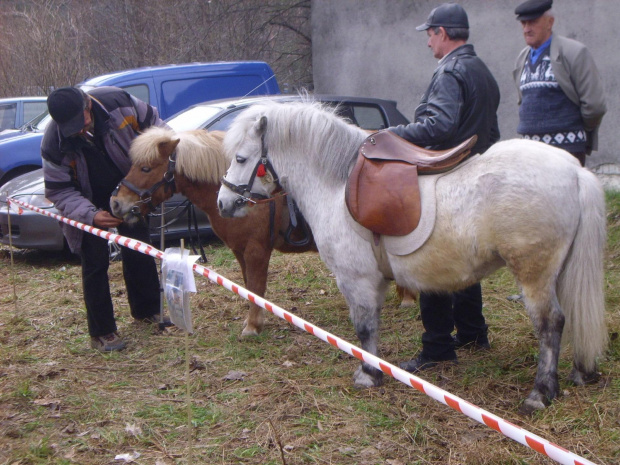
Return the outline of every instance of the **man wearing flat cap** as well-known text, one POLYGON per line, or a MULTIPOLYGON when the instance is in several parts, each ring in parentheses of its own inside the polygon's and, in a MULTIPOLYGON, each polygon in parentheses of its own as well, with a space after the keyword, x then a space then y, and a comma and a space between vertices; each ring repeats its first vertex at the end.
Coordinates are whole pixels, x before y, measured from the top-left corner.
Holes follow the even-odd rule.
MULTIPOLYGON (((466 12, 459 4, 445 3, 432 10, 425 23, 417 27, 417 31, 426 31, 428 38, 427 44, 439 62, 428 88, 415 112, 414 122, 390 128, 396 134, 417 145, 436 150, 450 148, 477 134, 477 141, 471 154, 482 153, 500 138, 497 116, 500 95, 497 83, 484 62, 476 55, 473 45, 467 43, 469 36, 469 24, 466 12)), ((479 283, 455 293, 443 293, 421 292, 420 297, 420 312, 425 331, 422 336, 422 350, 416 358, 401 364, 401 368, 413 373, 435 366, 440 362, 457 362, 456 348, 467 346, 488 349, 487 327, 482 311, 482 295, 479 283), (456 336, 451 335, 456 326, 456 336)))
MULTIPOLYGON (((145 128, 153 125, 165 126, 156 109, 116 87, 98 87, 86 93, 77 87, 64 87, 55 90, 49 95, 47 102, 52 121, 47 125, 41 145, 46 196, 64 216, 101 229, 117 228, 120 234, 149 243, 149 231, 145 223, 131 229, 110 213, 110 195, 132 166, 128 154, 131 141, 145 128)), ((63 223, 63 233, 72 252, 80 255, 82 266, 82 286, 91 347, 102 352, 121 350, 127 345, 117 332, 108 278, 109 252, 107 240, 63 223)), ((157 323, 160 310, 160 289, 157 269, 152 257, 121 246, 123 273, 131 315, 137 320, 157 323)))
POLYGON ((516 19, 521 22, 524 37, 527 45, 518 56, 513 74, 519 97, 519 123, 517 131, 522 137, 539 141, 562 148, 576 157, 584 167, 586 156, 597 149, 598 141, 597 133, 606 109, 602 81, 590 52, 582 43, 553 33, 554 16, 551 9, 553 0, 527 0, 515 9, 516 19))

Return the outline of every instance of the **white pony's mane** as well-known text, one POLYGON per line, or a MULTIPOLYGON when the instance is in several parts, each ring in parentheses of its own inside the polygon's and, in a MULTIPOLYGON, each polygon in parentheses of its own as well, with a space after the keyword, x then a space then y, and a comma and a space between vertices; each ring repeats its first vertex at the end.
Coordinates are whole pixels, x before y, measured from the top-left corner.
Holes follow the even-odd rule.
POLYGON ((209 132, 202 130, 185 131, 177 133, 168 128, 154 126, 147 129, 132 142, 130 150, 130 156, 133 164, 151 164, 161 159, 158 148, 160 144, 179 139, 180 141, 176 148, 177 154, 176 172, 185 176, 192 181, 214 183, 218 183, 230 164, 224 155, 222 145, 224 133, 220 131, 209 132))
POLYGON ((237 153, 238 149, 248 135, 257 136, 255 125, 263 115, 267 117, 267 125, 265 140, 269 156, 285 156, 290 153, 303 153, 308 155, 308 163, 321 166, 327 176, 331 176, 338 181, 346 181, 352 164, 356 161, 357 150, 367 135, 362 129, 337 116, 335 108, 315 101, 301 102, 287 102, 267 101, 252 106, 240 113, 228 130, 224 144, 224 148, 227 157, 231 158, 237 153))

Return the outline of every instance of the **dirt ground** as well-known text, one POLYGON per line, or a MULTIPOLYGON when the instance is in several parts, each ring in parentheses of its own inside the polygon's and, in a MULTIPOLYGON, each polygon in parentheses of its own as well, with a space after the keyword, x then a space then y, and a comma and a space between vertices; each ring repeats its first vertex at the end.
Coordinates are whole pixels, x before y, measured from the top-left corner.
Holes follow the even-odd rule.
MULTIPOLYGON (((250 464, 550 464, 556 462, 390 378, 381 388, 357 390, 352 387, 352 375, 359 361, 269 313, 265 330, 257 339, 240 338, 247 305, 241 297, 197 276, 198 293, 191 298, 194 332, 191 336, 175 328, 160 331, 154 326, 132 321, 127 307, 120 263, 112 263, 110 273, 119 329, 130 345, 122 352, 104 355, 90 349, 81 294, 79 261, 56 254, 16 250, 12 262, 8 248, 0 248, 0 465, 45 464, 250 464)), ((616 252, 612 250, 608 259, 608 325, 612 339, 608 355, 601 362, 601 379, 595 384, 577 388, 566 381, 570 368, 570 351, 563 351, 560 367, 562 397, 545 410, 527 418, 518 414, 519 405, 532 387, 537 361, 537 343, 523 304, 505 299, 518 291, 508 272, 497 273, 483 282, 485 312, 490 328, 491 352, 459 350, 459 364, 429 370, 422 378, 476 405, 599 465, 620 464, 620 352, 616 252)), ((333 279, 316 254, 292 255, 275 254, 271 262, 268 298, 278 305, 357 346, 346 305, 333 279)), ((391 290, 383 311, 381 349, 383 358, 394 364, 414 357, 421 346, 422 327, 416 309, 401 309, 395 292, 391 290)), ((207 247, 208 266, 241 285, 241 275, 231 253, 216 242, 207 247)))

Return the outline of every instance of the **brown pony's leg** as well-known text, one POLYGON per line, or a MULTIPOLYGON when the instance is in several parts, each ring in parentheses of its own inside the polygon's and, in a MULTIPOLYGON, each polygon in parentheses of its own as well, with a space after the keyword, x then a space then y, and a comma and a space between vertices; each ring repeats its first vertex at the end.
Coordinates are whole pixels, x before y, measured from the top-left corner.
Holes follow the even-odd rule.
MULTIPOLYGON (((264 297, 266 291, 268 270, 269 262, 271 254, 271 250, 257 244, 247 244, 243 253, 234 252, 241 267, 246 288, 254 294, 264 297)), ((264 327, 264 310, 260 307, 253 303, 250 303, 248 316, 244 323, 244 327, 242 333, 242 337, 254 336, 258 336, 262 331, 264 327)))
POLYGON ((415 307, 417 302, 418 294, 411 291, 396 284, 396 290, 398 295, 401 299, 400 308, 406 308, 415 307))

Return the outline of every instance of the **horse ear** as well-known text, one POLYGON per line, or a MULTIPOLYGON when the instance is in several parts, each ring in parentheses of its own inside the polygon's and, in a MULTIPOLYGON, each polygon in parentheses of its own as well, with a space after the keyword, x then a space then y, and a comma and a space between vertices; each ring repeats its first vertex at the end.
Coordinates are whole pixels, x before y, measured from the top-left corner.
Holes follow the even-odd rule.
POLYGON ((267 118, 266 116, 262 116, 256 125, 256 129, 257 133, 262 135, 266 132, 267 124, 267 118))
POLYGON ((175 140, 170 140, 162 142, 161 141, 158 145, 159 152, 164 156, 168 156, 173 153, 180 141, 180 139, 173 139, 175 140))

